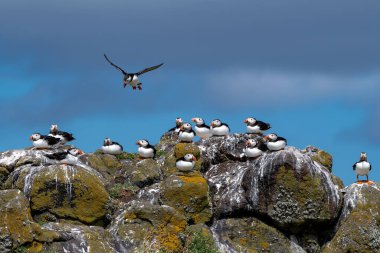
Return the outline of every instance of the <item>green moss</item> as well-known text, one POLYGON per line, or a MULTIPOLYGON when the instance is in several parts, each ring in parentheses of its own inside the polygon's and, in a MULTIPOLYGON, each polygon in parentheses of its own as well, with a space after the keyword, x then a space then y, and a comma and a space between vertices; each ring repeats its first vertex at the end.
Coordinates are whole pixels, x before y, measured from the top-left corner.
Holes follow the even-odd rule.
POLYGON ((200 230, 196 231, 186 231, 186 240, 184 252, 187 253, 216 253, 218 252, 211 234, 206 232, 203 230, 200 230))
POLYGON ((122 195, 123 191, 127 190, 130 191, 134 192, 134 193, 138 191, 139 189, 138 187, 133 185, 128 181, 127 180, 124 184, 120 184, 118 183, 113 185, 113 187, 109 190, 109 194, 111 198, 116 199, 118 199, 123 196, 122 195))
POLYGON ((121 154, 115 155, 116 158, 120 160, 133 160, 137 158, 138 156, 138 154, 136 153, 130 153, 124 152, 121 154))
POLYGON ((332 156, 328 153, 322 150, 319 150, 316 155, 312 157, 313 160, 318 162, 324 166, 331 172, 332 170, 333 160, 332 156))
POLYGON ((187 154, 193 154, 198 160, 200 157, 200 151, 198 147, 192 143, 179 143, 175 145, 174 155, 177 159, 182 157, 187 154))
POLYGON ((166 152, 162 150, 158 150, 156 153, 156 157, 159 157, 166 156, 167 152, 166 152))

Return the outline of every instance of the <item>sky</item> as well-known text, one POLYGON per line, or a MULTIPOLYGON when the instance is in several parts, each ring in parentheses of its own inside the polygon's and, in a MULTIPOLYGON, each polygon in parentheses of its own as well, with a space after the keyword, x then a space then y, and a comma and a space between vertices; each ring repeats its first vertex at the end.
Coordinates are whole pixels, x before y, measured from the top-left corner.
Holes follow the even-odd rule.
POLYGON ((135 141, 144 137, 154 144, 166 130, 174 126, 176 116, 189 121, 193 117, 203 117, 208 124, 216 117, 229 124, 233 133, 245 132, 244 118, 251 116, 270 123, 274 132, 288 139, 288 144, 302 149, 309 145, 322 148, 334 156, 333 173, 343 179, 346 186, 357 180, 351 166, 359 159, 360 151, 366 151, 373 166, 370 179, 380 182, 380 130, 380 49, 380 2, 376 0, 335 0, 331 1, 277 0, 239 0, 235 1, 217 0, 176 1, 172 0, 106 0, 64 0, 1 0, 0 5, 0 131, 0 151, 31 146, 28 136, 35 132, 48 133, 51 124, 56 123, 63 130, 73 133, 76 139, 73 144, 87 152, 93 152, 101 146, 104 138, 108 137, 123 144, 126 151, 136 152, 135 141), (122 87, 122 75, 105 61, 103 53, 119 66, 132 72, 164 62, 162 68, 142 75, 143 91, 135 91, 122 87))

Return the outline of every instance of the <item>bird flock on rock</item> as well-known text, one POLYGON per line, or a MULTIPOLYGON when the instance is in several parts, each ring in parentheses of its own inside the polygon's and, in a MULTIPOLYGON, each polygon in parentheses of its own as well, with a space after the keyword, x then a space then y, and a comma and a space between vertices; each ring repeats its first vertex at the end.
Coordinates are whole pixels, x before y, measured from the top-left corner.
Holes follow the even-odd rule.
MULTIPOLYGON (((252 117, 248 117, 243 121, 246 125, 246 133, 249 135, 253 134, 261 136, 261 138, 250 138, 246 140, 242 155, 242 157, 252 160, 256 159, 266 152, 279 151, 285 149, 287 142, 286 138, 281 137, 274 133, 263 136, 264 132, 271 128, 270 124, 256 119, 252 117)), ((206 139, 215 136, 228 136, 230 133, 230 127, 225 123, 218 119, 214 119, 208 127, 202 118, 196 117, 190 120, 195 123, 194 129, 191 124, 183 121, 182 118, 176 118, 175 126, 168 131, 177 135, 179 142, 189 143, 193 142, 194 137, 197 136, 202 139, 206 139)), ((48 135, 42 135, 36 132, 29 137, 36 149, 44 149, 62 145, 75 139, 72 134, 63 131, 59 131, 57 124, 52 124, 48 135)), ((106 61, 123 74, 123 88, 129 85, 135 90, 142 90, 142 84, 139 79, 141 75, 161 67, 164 63, 149 67, 137 72, 127 72, 115 64, 104 54, 106 61)), ((67 150, 52 154, 46 154, 45 156, 58 162, 64 164, 75 164, 78 156, 85 153, 77 148, 70 148, 67 150)), ((362 152, 359 161, 352 166, 356 173, 358 183, 360 183, 359 176, 366 176, 366 182, 368 182, 368 175, 372 165, 367 160, 367 156, 365 152, 362 152)), ((139 159, 154 159, 156 155, 156 150, 154 146, 150 144, 148 140, 142 139, 137 141, 139 159)), ((109 138, 105 138, 100 150, 105 154, 117 155, 123 153, 123 146, 117 142, 113 141, 109 138)), ((186 154, 176 161, 176 167, 181 171, 188 171, 193 169, 197 158, 192 154, 186 154)))

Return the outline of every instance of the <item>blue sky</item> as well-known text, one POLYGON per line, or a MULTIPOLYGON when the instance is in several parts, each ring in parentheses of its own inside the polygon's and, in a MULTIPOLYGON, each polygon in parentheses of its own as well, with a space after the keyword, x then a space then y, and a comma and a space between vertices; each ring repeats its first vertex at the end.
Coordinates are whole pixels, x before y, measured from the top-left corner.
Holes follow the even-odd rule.
POLYGON ((374 169, 369 178, 380 182, 380 144, 380 102, 377 97, 380 91, 380 31, 378 27, 380 20, 380 2, 375 0, 302 1, 298 0, 281 1, 243 0, 236 1, 194 0, 190 1, 156 0, 127 1, 123 0, 95 1, 2 0, 0 4, 0 92, 1 134, 0 151, 30 146, 28 136, 34 132, 46 133, 51 123, 57 123, 61 129, 73 132, 77 140, 73 143, 89 153, 98 148, 106 136, 124 144, 126 151, 135 151, 135 140, 146 137, 154 144, 166 130, 173 126, 175 118, 180 116, 187 120, 195 116, 203 117, 208 123, 214 118, 220 118, 231 126, 233 132, 242 132, 246 129, 241 120, 249 116, 270 122, 275 132, 288 139, 289 144, 301 148, 312 145, 322 148, 334 155, 334 172, 348 185, 356 180, 351 165, 359 158, 360 151, 366 151, 374 169), (126 70, 135 71, 165 61, 164 67, 142 76, 143 92, 137 92, 122 88, 122 76, 103 59, 104 52, 115 62, 126 70))

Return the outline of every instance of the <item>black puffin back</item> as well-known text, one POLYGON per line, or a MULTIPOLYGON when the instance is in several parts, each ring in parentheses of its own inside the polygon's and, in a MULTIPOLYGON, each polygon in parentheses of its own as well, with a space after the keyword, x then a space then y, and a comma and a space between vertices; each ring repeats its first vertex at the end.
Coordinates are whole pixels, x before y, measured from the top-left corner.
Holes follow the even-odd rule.
POLYGON ((54 145, 59 143, 61 141, 59 140, 61 139, 50 136, 42 136, 42 138, 46 140, 49 146, 50 145, 54 145))

